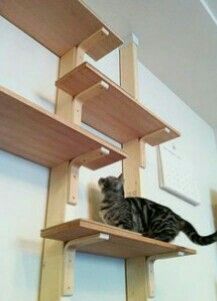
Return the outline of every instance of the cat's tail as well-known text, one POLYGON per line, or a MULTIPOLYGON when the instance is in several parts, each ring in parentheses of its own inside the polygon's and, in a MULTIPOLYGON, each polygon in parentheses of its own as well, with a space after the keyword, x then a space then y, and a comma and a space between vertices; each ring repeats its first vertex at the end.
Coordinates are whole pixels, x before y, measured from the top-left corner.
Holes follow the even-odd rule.
POLYGON ((181 230, 188 236, 191 241, 197 244, 202 246, 211 244, 217 241, 217 231, 214 233, 210 235, 206 236, 200 236, 194 227, 188 222, 184 220, 182 220, 182 228, 181 230))

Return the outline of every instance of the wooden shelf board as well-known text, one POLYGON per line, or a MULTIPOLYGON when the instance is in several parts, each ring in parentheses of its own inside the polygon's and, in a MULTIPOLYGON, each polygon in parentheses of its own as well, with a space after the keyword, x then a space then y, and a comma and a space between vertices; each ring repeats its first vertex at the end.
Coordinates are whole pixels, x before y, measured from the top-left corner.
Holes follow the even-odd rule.
POLYGON ((87 53, 95 59, 99 59, 122 44, 121 39, 99 20, 96 16, 82 1, 76 0, 45 0, 41 1, 35 0, 27 1, 29 0, 0 0, 0 14, 54 53, 60 57, 73 47, 79 45, 82 41, 86 39, 103 27, 109 31, 109 35, 87 53))
POLYGON ((165 128, 166 127, 171 131, 162 133, 162 135, 158 135, 158 139, 152 139, 150 145, 156 145, 179 136, 178 132, 149 111, 149 110, 136 101, 124 90, 119 86, 113 82, 91 65, 88 63, 83 63, 61 78, 56 82, 56 86, 73 96, 77 95, 81 92, 89 88, 98 82, 103 81, 109 84, 109 89, 104 91, 98 96, 88 100, 83 106, 82 121, 85 123, 111 137, 121 143, 125 143, 136 138, 140 138, 165 128))
POLYGON ((55 114, 52 114, 35 105, 22 97, 0 86, 0 148, 27 159, 48 167, 52 167, 64 162, 75 158, 82 154, 104 147, 110 150, 110 154, 96 161, 89 163, 88 168, 95 169, 126 158, 124 152, 96 137, 90 133, 76 125, 64 121, 55 114))
POLYGON ((144 237, 142 235, 129 231, 121 229, 89 220, 81 219, 75 220, 58 225, 45 229, 41 231, 41 237, 49 239, 58 240, 66 242, 75 239, 100 233, 109 234, 110 238, 109 240, 87 245, 77 246, 78 251, 108 256, 124 258, 130 258, 142 256, 147 256, 178 252, 182 252, 186 255, 192 255, 196 253, 195 250, 182 247, 172 244, 144 237))

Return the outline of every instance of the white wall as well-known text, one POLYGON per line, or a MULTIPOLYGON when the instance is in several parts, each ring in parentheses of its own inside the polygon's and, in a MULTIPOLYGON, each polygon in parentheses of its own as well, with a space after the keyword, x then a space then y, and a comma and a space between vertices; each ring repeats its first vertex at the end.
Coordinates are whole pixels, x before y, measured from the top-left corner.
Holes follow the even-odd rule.
POLYGON ((216 141, 217 143, 217 128, 214 129, 214 130, 216 141))
MULTIPOLYGON (((0 154, 0 235, 1 239, 0 256, 1 267, 0 286, 0 298, 2 301, 23 300, 37 300, 40 268, 40 259, 42 243, 39 235, 40 231, 44 224, 44 217, 47 193, 48 173, 48 169, 1 151, 0 154)), ((52 110, 55 97, 55 90, 53 85, 57 72, 57 58, 2 18, 0 18, 0 37, 1 41, 0 52, 0 84, 26 97, 29 97, 32 101, 52 110)))
MULTIPOLYGON (((40 230, 43 226, 47 193, 48 169, 4 152, 0 152, 0 235, 3 241, 3 245, 0 249, 1 275, 0 286, 0 301, 20 300, 25 301, 36 301, 39 282, 41 245, 40 230)), ((154 148, 147 148, 148 162, 147 168, 142 174, 144 186, 143 191, 144 195, 169 206, 184 217, 193 222, 200 232, 204 234, 211 232, 214 228, 210 203, 210 190, 216 187, 216 162, 217 156, 213 130, 197 116, 143 66, 139 64, 140 92, 140 97, 147 106, 182 132, 182 138, 179 143, 181 147, 193 161, 197 171, 200 194, 203 200, 200 207, 195 208, 158 189, 156 166, 156 153, 154 148)), ((55 90, 54 82, 57 76, 58 58, 1 17, 0 22, 0 36, 1 40, 0 59, 0 84, 11 89, 50 110, 54 110, 55 90)), ((208 247, 198 248, 198 256, 176 260, 166 261, 157 264, 157 301, 172 300, 193 301, 216 300, 215 285, 216 281, 216 245, 208 247)), ((74 297, 62 299, 71 301, 84 300, 125 301, 125 289, 124 264, 123 260, 79 254, 76 263, 76 291, 74 297)), ((89 195, 89 182, 96 182, 101 175, 105 176, 111 174, 118 175, 122 165, 118 163, 95 172, 81 168, 79 206, 75 207, 68 207, 66 220, 76 217, 87 217, 89 208, 87 200, 89 195)), ((119 83, 118 50, 114 52, 96 64, 100 69, 114 80, 119 83)), ((181 234, 177 241, 186 245, 193 245, 181 234)))

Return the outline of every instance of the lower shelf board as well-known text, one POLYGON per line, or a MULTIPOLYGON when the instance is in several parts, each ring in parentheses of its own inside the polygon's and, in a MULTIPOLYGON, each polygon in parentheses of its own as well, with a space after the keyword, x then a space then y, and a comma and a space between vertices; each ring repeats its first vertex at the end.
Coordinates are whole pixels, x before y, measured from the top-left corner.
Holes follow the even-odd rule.
POLYGON ((109 235, 109 239, 85 245, 81 244, 76 246, 76 250, 83 252, 107 256, 122 258, 131 258, 143 256, 152 256, 156 255, 182 252, 185 255, 191 255, 196 254, 195 250, 156 240, 148 238, 136 233, 100 223, 91 220, 81 219, 77 219, 75 220, 47 228, 41 231, 41 237, 66 242, 76 239, 102 233, 109 235))

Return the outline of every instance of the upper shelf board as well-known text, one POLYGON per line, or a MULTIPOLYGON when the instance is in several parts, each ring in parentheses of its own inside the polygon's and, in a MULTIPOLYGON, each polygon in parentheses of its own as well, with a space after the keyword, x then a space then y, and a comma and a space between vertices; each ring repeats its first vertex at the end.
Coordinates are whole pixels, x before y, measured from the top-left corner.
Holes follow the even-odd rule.
POLYGON ((192 255, 196 253, 194 250, 182 247, 172 244, 148 238, 136 233, 100 223, 90 220, 78 219, 58 225, 42 230, 40 235, 44 238, 58 240, 66 242, 79 238, 93 235, 101 233, 109 234, 109 240, 97 242, 93 244, 79 245, 76 248, 78 251, 108 256, 123 258, 130 258, 142 256, 148 256, 178 252, 182 252, 186 255, 192 255))
POLYGON ((79 45, 83 41, 92 35, 103 27, 110 32, 107 38, 103 39, 93 48, 87 52, 90 56, 96 60, 102 57, 122 44, 122 40, 98 19, 95 15, 82 1, 76 0, 45 0, 41 1, 35 0, 0 0, 0 14, 54 53, 60 57, 72 48, 79 45))
POLYGON ((94 97, 83 104, 82 121, 87 124, 109 136, 120 143, 125 143, 136 138, 141 138, 147 135, 147 142, 151 145, 156 145, 174 138, 178 137, 180 134, 152 113, 146 108, 138 102, 133 99, 126 91, 112 81, 91 65, 85 62, 74 69, 65 75, 56 82, 57 86, 74 97, 83 91, 89 88, 100 81, 106 82, 110 87, 99 95, 101 96, 94 97), (166 128, 168 131, 159 131, 166 128), (156 133, 153 138, 152 135, 156 133))
POLYGON ((125 158, 124 152, 90 133, 76 125, 65 121, 56 115, 48 112, 30 102, 16 94, 0 86, 0 148, 27 159, 48 167, 52 167, 69 160, 76 158, 81 155, 103 147, 110 151, 109 155, 102 157, 95 162, 92 162, 84 166, 94 169, 102 167, 125 158))

